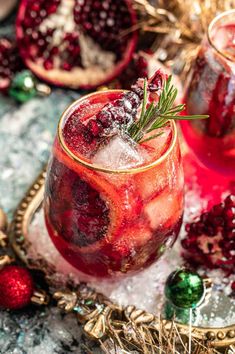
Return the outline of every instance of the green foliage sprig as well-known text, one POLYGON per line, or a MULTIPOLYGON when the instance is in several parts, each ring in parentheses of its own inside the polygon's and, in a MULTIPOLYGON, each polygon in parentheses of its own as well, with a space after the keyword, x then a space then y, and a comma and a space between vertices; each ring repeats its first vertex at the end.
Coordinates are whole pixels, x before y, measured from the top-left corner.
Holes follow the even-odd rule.
POLYGON ((147 98, 148 94, 147 85, 147 80, 144 81, 143 98, 142 108, 140 118, 136 121, 132 123, 128 129, 128 133, 132 139, 138 143, 145 142, 154 138, 162 134, 162 132, 157 132, 154 134, 149 136, 145 139, 145 135, 151 132, 154 132, 159 129, 164 127, 168 124, 170 119, 179 120, 184 120, 205 119, 209 117, 208 115, 179 115, 185 108, 185 104, 174 105, 177 95, 177 90, 171 82, 172 80, 172 76, 169 76, 167 80, 164 83, 163 88, 157 103, 152 102, 147 106, 147 98))

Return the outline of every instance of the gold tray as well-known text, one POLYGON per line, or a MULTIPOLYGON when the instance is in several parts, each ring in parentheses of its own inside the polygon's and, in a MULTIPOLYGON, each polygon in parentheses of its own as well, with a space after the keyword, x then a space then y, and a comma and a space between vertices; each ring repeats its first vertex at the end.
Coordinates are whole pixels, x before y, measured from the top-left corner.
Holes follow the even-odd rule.
MULTIPOLYGON (((120 306, 115 304, 107 297, 93 290, 82 283, 76 287, 76 290, 72 290, 56 289, 54 296, 58 301, 58 306, 68 311, 75 310, 80 322, 84 324, 84 329, 87 334, 93 338, 101 340, 105 337, 114 340, 117 334, 132 343, 137 347, 143 347, 145 342, 149 339, 148 335, 154 336, 164 330, 164 333, 171 333, 173 327, 172 321, 162 320, 159 315, 155 315, 143 310, 139 310, 134 306, 130 305, 126 306, 120 306), (138 333, 142 333, 141 339, 134 332, 133 334, 127 329, 130 324, 138 329, 138 333), (93 303, 92 308, 84 308, 84 299, 92 299, 93 303), (98 305, 102 305, 102 309, 98 311, 98 305), (80 310, 77 312, 78 306, 80 310)), ((43 199, 46 171, 44 170, 38 177, 28 191, 16 210, 10 230, 10 239, 15 252, 22 261, 30 268, 34 268, 42 270, 45 274, 47 279, 51 280, 50 276, 54 271, 54 267, 43 258, 35 260, 27 256, 30 243, 28 240, 29 228, 35 214, 41 208, 43 199)), ((213 327, 206 327, 192 326, 190 330, 189 325, 173 322, 177 332, 183 338, 188 337, 190 332, 193 340, 202 345, 211 346, 215 348, 231 346, 235 344, 235 324, 217 328, 213 327)))

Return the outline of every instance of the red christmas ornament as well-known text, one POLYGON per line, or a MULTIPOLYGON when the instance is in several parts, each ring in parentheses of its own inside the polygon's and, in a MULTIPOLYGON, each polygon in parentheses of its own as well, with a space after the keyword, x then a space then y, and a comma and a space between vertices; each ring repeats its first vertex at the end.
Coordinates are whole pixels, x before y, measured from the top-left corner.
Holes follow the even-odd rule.
POLYGON ((0 270, 0 307, 6 309, 10 309, 14 310, 16 309, 20 309, 28 305, 33 294, 34 289, 34 285, 33 280, 31 275, 27 269, 19 266, 9 265, 0 270))

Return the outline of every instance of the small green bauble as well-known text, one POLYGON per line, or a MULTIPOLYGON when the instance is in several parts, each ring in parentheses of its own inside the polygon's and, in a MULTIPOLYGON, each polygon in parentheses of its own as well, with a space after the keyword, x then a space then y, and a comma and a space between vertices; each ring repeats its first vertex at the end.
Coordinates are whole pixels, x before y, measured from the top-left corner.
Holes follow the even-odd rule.
POLYGON ((36 87, 37 82, 36 80, 30 71, 26 70, 16 74, 11 83, 11 85, 9 91, 10 96, 22 103, 27 101, 36 96, 37 92, 36 87))
POLYGON ((172 304, 171 302, 167 301, 166 301, 164 305, 163 312, 164 316, 167 320, 171 320, 174 318, 176 322, 182 323, 183 324, 187 324, 190 322, 190 318, 193 320, 191 321, 195 321, 196 317, 196 311, 194 308, 193 310, 190 308, 180 308, 173 305, 172 304), (193 312, 190 314, 191 310, 193 312))
POLYGON ((202 278, 196 273, 186 269, 180 269, 170 274, 166 282, 165 289, 165 294, 167 298, 174 306, 185 309, 189 308, 193 308, 197 307, 202 300, 204 296, 204 286, 202 278))

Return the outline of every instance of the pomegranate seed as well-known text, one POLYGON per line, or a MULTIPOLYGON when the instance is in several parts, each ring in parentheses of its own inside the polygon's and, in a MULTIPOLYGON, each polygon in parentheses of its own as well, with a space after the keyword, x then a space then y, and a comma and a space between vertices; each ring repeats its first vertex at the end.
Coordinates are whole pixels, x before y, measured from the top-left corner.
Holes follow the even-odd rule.
POLYGON ((50 15, 56 12, 57 8, 57 5, 53 4, 49 6, 48 5, 46 12, 47 10, 47 14, 50 15))
POLYGON ((53 61, 50 59, 46 60, 44 63, 44 67, 46 70, 50 70, 53 69, 53 61))
POLYGON ((65 62, 62 64, 62 68, 67 71, 70 71, 72 69, 72 65, 67 62, 65 62))
POLYGON ((53 47, 50 52, 51 56, 57 55, 59 52, 59 48, 57 47, 53 47))
POLYGON ((37 2, 33 3, 32 2, 32 6, 31 9, 36 12, 38 12, 40 9, 40 4, 37 2))
POLYGON ((225 213, 225 217, 228 219, 233 219, 235 215, 235 207, 227 207, 225 213))

